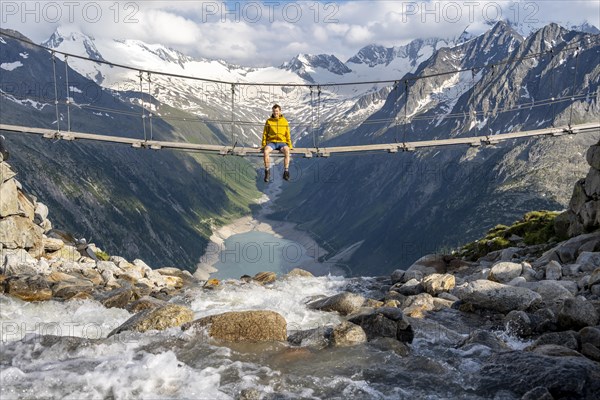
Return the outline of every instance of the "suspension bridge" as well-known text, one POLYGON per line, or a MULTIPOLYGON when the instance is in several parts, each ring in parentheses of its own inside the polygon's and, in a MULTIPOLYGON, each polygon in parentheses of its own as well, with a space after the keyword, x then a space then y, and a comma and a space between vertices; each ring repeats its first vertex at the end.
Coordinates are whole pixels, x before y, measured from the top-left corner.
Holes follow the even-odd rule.
MULTIPOLYGON (((80 140, 128 145, 134 148, 157 150, 167 149, 209 153, 225 156, 262 156, 262 151, 259 147, 238 146, 238 142, 233 135, 230 144, 201 144, 178 141, 154 140, 152 133, 152 111, 150 106, 147 110, 142 102, 143 137, 137 138, 131 132, 121 135, 106 135, 75 131, 71 130, 70 99, 61 102, 67 107, 67 130, 60 130, 59 103, 56 70, 56 53, 64 56, 67 91, 70 91, 68 75, 68 57, 77 58, 96 63, 138 71, 141 87, 143 74, 147 74, 148 85, 152 83, 151 75, 162 75, 166 77, 188 79, 228 85, 231 87, 231 119, 217 121, 231 126, 232 132, 236 122, 234 117, 235 111, 235 91, 237 86, 250 85, 256 86, 309 87, 311 97, 311 107, 313 111, 313 88, 317 88, 320 104, 321 85, 315 84, 281 83, 231 82, 157 71, 146 70, 102 60, 97 60, 48 48, 16 36, 3 33, 2 35, 48 51, 52 58, 54 77, 54 87, 56 114, 56 127, 44 128, 6 124, 0 120, 0 131, 19 134, 38 135, 46 139, 55 140, 76 141, 80 140), (150 138, 146 133, 146 120, 149 121, 150 138)), ((327 157, 337 154, 355 154, 379 152, 396 153, 428 148, 452 146, 465 146, 476 147, 496 144, 505 141, 523 138, 540 137, 554 137, 584 133, 600 133, 600 121, 571 125, 572 106, 576 99, 583 99, 581 95, 576 96, 572 94, 566 98, 554 98, 541 101, 545 105, 552 105, 562 101, 572 100, 569 124, 532 130, 442 139, 414 141, 403 140, 392 143, 362 144, 347 146, 322 147, 317 145, 317 140, 313 139, 314 147, 296 147, 290 151, 292 155, 306 158, 327 157)), ((404 79, 404 83, 408 91, 408 82, 433 77, 464 72, 473 72, 477 69, 494 68, 504 64, 542 56, 545 52, 541 52, 516 59, 512 59, 475 68, 460 69, 404 79)), ((374 80, 357 82, 329 83, 325 86, 338 86, 372 84, 392 84, 396 90, 401 80, 374 80)), ((404 101, 405 125, 409 123, 406 114, 407 99, 404 101)), ((575 50, 577 58, 579 48, 568 47, 560 51, 575 50)), ((574 86, 577 76, 577 67, 575 67, 574 86)), ((273 152, 272 156, 283 156, 273 152)))

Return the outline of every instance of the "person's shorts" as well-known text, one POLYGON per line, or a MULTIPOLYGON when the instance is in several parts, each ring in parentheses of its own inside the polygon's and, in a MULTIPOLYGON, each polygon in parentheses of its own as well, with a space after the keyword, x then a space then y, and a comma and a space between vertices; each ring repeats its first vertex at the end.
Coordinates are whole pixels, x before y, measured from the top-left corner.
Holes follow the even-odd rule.
POLYGON ((271 148, 271 149, 281 151, 283 148, 288 146, 287 143, 281 142, 271 142, 266 145, 267 146, 271 148))

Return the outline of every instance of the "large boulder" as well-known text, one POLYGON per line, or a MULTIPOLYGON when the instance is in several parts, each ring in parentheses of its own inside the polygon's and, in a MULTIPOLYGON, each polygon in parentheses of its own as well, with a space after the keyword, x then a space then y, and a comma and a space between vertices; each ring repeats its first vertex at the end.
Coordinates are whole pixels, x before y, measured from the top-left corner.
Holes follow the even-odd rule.
POLYGON ((194 316, 194 312, 187 307, 175 304, 167 304, 160 306, 146 309, 136 314, 122 324, 110 333, 108 337, 124 331, 128 331, 145 332, 149 330, 164 330, 168 328, 180 326, 186 323, 193 321, 194 316))
POLYGON ((386 307, 382 307, 367 313, 357 315, 349 319, 349 321, 362 327, 366 334, 369 341, 381 337, 391 337, 403 342, 412 342, 414 335, 413 330, 410 324, 404 317, 402 311, 396 308, 386 307))
POLYGON ((5 248, 12 249, 20 248, 29 249, 37 247, 42 248, 42 228, 34 224, 32 220, 21 216, 11 216, 6 218, 0 219, 0 242, 5 248))
POLYGON ((519 398, 534 388, 539 387, 546 388, 555 398, 590 399, 597 398, 600 391, 600 364, 594 362, 583 357, 565 356, 559 357, 521 351, 511 351, 494 355, 488 359, 479 373, 480 379, 476 393, 485 398, 495 398, 499 392, 503 392, 506 398, 519 398))
POLYGON ((507 283, 515 278, 520 276, 523 270, 522 265, 518 263, 508 262, 500 262, 493 265, 489 273, 488 279, 495 282, 503 283, 507 283))
POLYGON ((455 279, 454 275, 446 274, 432 274, 427 276, 422 280, 422 284, 426 292, 434 296, 435 296, 443 292, 447 292, 455 287, 455 279))
POLYGON ((310 272, 300 268, 294 268, 291 270, 286 274, 285 273, 285 278, 306 277, 314 277, 314 275, 310 272))
POLYGON ((362 327, 352 323, 345 321, 339 325, 334 328, 331 334, 331 342, 333 346, 338 347, 345 347, 352 346, 363 343, 367 342, 367 337, 365 332, 362 327))
POLYGON ((28 302, 46 301, 52 298, 52 291, 48 282, 40 276, 15 276, 7 279, 5 285, 6 293, 12 296, 28 302))
POLYGON ((599 320, 599 315, 592 303, 580 297, 576 297, 574 298, 566 299, 559 311, 558 316, 558 323, 561 328, 568 329, 578 330, 587 326, 594 326, 598 324, 599 320))
POLYGON ((15 275, 36 275, 38 272, 37 267, 37 260, 31 256, 28 252, 23 249, 18 249, 14 250, 4 250, 3 253, 5 253, 2 262, 2 266, 1 273, 8 276, 15 275))
POLYGON ((412 271, 418 271, 422 272, 424 276, 435 273, 443 274, 447 272, 448 263, 446 256, 435 254, 431 254, 422 257, 413 263, 407 270, 407 272, 412 271))
POLYGON ((4 218, 13 215, 17 215, 19 212, 18 193, 17 186, 15 181, 12 179, 0 184, 0 218, 4 218))
POLYGON ((343 315, 349 315, 358 312, 361 308, 365 301, 365 297, 349 292, 343 292, 308 304, 308 308, 324 311, 329 311, 338 312, 343 315))
POLYGON ((273 311, 242 311, 240 312, 228 312, 221 314, 205 317, 183 325, 182 330, 207 328, 209 336, 216 339, 233 342, 254 342, 287 341, 287 324, 285 318, 278 313, 273 311))
POLYGON ((475 305, 476 307, 498 311, 502 313, 507 313, 513 310, 525 310, 541 301, 541 296, 529 289, 521 287, 515 287, 487 280, 478 280, 458 286, 451 292, 464 302, 475 305))

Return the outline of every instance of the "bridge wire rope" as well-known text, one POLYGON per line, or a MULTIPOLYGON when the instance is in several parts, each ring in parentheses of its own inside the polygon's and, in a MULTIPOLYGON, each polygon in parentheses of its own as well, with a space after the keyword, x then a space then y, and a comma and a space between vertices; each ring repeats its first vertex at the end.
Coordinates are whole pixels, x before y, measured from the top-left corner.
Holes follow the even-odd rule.
POLYGON ((408 80, 404 80, 405 86, 405 93, 404 114, 403 135, 403 140, 404 148, 406 148, 407 127, 408 125, 407 107, 409 96, 409 87, 408 80))
POLYGON ((139 73, 140 87, 141 114, 142 112, 141 119, 142 124, 143 128, 143 131, 144 141, 147 141, 147 136, 145 118, 146 118, 145 113, 144 99, 143 92, 144 94, 143 85, 143 73, 140 69, 139 73))
POLYGON ((317 148, 317 143, 315 133, 315 115, 314 96, 313 87, 309 85, 310 94, 310 98, 311 118, 311 124, 310 124, 313 142, 313 147, 317 148))
POLYGON ((151 87, 152 83, 151 74, 149 71, 147 75, 148 85, 148 101, 149 107, 148 116, 149 122, 150 136, 150 140, 153 140, 153 110, 152 112, 153 101, 151 91, 151 87))
MULTIPOLYGON (((398 112, 394 110, 395 112, 395 119, 394 117, 395 125, 394 129, 395 131, 395 143, 399 143, 398 129, 399 131, 399 121, 398 112)), ((396 108, 399 102, 399 95, 398 84, 397 80, 394 84, 393 92, 394 91, 395 91, 396 97, 395 102, 396 108)))
POLYGON ((235 126, 234 128, 235 122, 235 84, 231 83, 231 123, 230 127, 231 131, 231 138, 232 148, 235 148, 237 144, 237 141, 235 141, 235 126))
POLYGON ((53 69, 54 91, 54 98, 56 117, 56 121, 57 131, 60 132, 60 115, 59 111, 58 90, 57 84, 56 63, 56 57, 55 52, 51 52, 53 69))
POLYGON ((575 51, 575 67, 573 81, 571 91, 571 101, 569 113, 569 121, 568 123, 569 129, 572 125, 573 110, 574 100, 575 89, 577 82, 577 77, 579 58, 579 49, 578 47, 575 51))
POLYGON ((321 95, 322 91, 321 90, 321 85, 317 86, 317 146, 315 147, 319 148, 320 144, 320 135, 319 131, 321 126, 321 120, 320 116, 321 108, 321 95))
POLYGON ((67 117, 67 129, 69 133, 71 130, 70 106, 70 96, 69 77, 68 68, 69 70, 68 59, 69 55, 65 55, 64 59, 65 65, 65 71, 66 91, 67 89, 66 95, 67 117))
MULTIPOLYGON (((550 94, 553 101, 556 95, 555 90, 556 90, 555 85, 555 69, 552 64, 554 59, 553 49, 550 50, 551 54, 549 65, 551 69, 551 85, 550 94)), ((552 105, 552 119, 551 126, 555 128, 556 114, 556 110, 554 102, 552 105)))

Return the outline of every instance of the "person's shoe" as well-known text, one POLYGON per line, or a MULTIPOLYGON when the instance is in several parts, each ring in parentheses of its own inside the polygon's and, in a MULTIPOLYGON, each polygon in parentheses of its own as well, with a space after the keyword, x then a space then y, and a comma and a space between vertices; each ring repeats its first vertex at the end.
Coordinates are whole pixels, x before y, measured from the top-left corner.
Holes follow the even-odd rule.
POLYGON ((265 169, 264 180, 264 182, 268 182, 270 178, 270 171, 269 169, 265 169))
POLYGON ((283 179, 287 181, 289 181, 290 177, 289 171, 287 170, 285 170, 283 174, 283 179))

